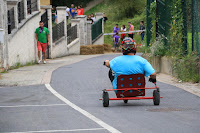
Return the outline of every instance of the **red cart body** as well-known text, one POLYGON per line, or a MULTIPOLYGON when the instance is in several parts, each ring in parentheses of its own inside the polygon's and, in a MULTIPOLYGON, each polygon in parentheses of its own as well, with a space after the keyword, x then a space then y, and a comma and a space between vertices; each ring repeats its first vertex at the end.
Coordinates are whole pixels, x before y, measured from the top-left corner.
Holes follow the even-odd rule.
POLYGON ((117 78, 117 89, 111 89, 103 90, 103 99, 99 99, 104 101, 103 102, 104 107, 107 107, 109 104, 109 100, 124 100, 124 101, 126 104, 128 100, 148 99, 153 99, 154 103, 154 105, 159 105, 160 101, 160 93, 159 87, 156 86, 154 87, 145 88, 145 78, 143 74, 134 74, 130 75, 119 75, 117 78), (154 97, 145 97, 145 90, 147 90, 148 89, 154 89, 153 96, 154 97), (115 91, 116 93, 117 98, 109 98, 108 91, 115 91))

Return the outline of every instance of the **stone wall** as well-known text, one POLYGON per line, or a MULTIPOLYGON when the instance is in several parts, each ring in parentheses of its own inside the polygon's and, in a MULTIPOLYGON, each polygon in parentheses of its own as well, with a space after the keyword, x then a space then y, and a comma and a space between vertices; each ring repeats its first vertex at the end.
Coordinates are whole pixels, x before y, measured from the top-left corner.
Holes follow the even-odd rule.
POLYGON ((163 57, 155 56, 151 57, 147 54, 143 54, 142 56, 150 62, 153 67, 156 71, 158 73, 162 73, 170 75, 173 75, 173 71, 172 66, 173 66, 172 61, 172 59, 168 57, 163 57))

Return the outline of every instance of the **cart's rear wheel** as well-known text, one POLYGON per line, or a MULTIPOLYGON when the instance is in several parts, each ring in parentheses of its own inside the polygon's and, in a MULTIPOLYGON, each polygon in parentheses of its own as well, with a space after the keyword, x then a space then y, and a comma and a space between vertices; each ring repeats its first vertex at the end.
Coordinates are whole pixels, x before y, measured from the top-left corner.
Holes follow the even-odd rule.
POLYGON ((153 93, 154 100, 153 98, 154 105, 159 105, 160 103, 160 92, 158 90, 154 90, 153 93))
POLYGON ((124 100, 124 103, 128 103, 128 100, 124 100))
POLYGON ((108 92, 103 92, 103 105, 104 107, 108 107, 109 105, 109 96, 108 92))

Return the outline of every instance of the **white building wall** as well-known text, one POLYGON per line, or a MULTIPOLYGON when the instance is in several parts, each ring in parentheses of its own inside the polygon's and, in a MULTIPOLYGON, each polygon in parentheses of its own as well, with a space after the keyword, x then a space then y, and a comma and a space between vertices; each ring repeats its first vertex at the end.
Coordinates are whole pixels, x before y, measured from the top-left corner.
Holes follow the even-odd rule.
POLYGON ((9 35, 8 42, 8 61, 9 66, 15 66, 16 63, 26 64, 27 62, 31 62, 35 61, 37 56, 35 35, 35 31, 39 26, 39 22, 41 19, 41 17, 39 13, 37 13, 37 14, 25 23, 16 33, 9 35))

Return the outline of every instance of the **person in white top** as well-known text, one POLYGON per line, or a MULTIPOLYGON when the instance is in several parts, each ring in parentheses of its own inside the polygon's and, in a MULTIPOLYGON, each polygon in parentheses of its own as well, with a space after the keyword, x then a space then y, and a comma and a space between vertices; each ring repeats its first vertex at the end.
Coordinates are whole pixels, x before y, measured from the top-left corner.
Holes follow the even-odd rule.
POLYGON ((92 15, 90 15, 92 20, 93 20, 94 23, 96 19, 93 13, 90 14, 92 15))
POLYGON ((68 21, 69 18, 70 10, 67 6, 66 13, 66 18, 68 21))
MULTIPOLYGON (((121 30, 121 32, 126 32, 126 28, 125 25, 122 25, 121 30)), ((121 40, 123 40, 126 36, 126 34, 121 34, 121 40)))

